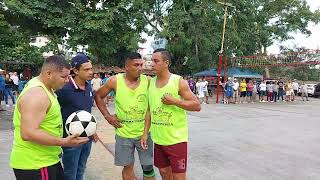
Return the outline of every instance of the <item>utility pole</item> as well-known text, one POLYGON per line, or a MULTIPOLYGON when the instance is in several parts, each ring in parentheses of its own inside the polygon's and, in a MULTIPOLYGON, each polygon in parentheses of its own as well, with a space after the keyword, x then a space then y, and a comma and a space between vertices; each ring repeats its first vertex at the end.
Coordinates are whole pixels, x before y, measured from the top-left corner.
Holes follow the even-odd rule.
MULTIPOLYGON (((228 7, 232 7, 234 8, 236 7, 231 4, 226 2, 226 0, 223 1, 225 2, 217 2, 220 4, 224 5, 224 19, 222 35, 221 49, 219 53, 219 62, 217 78, 217 86, 216 99, 216 103, 220 103, 219 102, 220 84, 221 72, 224 49, 225 33, 227 20, 228 12, 228 7)), ((226 73, 225 71, 224 73, 226 73)))

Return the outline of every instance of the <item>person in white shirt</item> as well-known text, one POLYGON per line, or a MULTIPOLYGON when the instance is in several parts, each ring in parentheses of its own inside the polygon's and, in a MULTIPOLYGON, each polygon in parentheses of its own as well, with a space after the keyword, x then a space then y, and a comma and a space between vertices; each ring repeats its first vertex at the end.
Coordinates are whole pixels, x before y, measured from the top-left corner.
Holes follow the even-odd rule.
POLYGON ((199 101, 201 104, 204 103, 204 94, 202 86, 202 80, 200 77, 197 81, 196 86, 197 96, 199 100, 199 101))
POLYGON ((209 101, 208 86, 208 81, 205 81, 207 80, 203 77, 202 79, 201 86, 203 92, 206 100, 205 103, 208 104, 210 103, 207 101, 209 101))
POLYGON ((239 96, 239 85, 240 87, 239 83, 237 79, 234 79, 233 88, 234 93, 233 91, 234 103, 236 103, 237 105, 238 101, 237 100, 239 96))
POLYGON ((260 102, 267 102, 264 100, 264 96, 266 96, 266 92, 267 88, 266 81, 265 81, 261 82, 261 84, 259 85, 260 93, 260 102))
POLYGON ((303 82, 301 86, 300 85, 301 97, 304 102, 304 97, 305 97, 307 102, 308 100, 309 102, 308 97, 307 85, 303 82))
POLYGON ((92 86, 93 94, 95 94, 101 86, 102 85, 102 81, 101 78, 100 78, 98 73, 96 73, 95 72, 94 77, 91 81, 92 86))
POLYGON ((292 84, 294 93, 292 98, 293 102, 295 100, 295 96, 299 95, 298 94, 299 86, 299 84, 296 79, 294 79, 292 84))
POLYGON ((19 78, 17 74, 17 72, 12 73, 10 76, 10 80, 11 78, 14 84, 13 87, 13 91, 17 97, 18 95, 18 90, 19 78))

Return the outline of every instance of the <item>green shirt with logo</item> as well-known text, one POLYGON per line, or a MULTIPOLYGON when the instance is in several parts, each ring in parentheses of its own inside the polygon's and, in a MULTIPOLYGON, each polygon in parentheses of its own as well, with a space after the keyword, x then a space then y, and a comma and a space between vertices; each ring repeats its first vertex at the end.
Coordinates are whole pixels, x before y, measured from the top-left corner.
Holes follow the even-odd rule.
POLYGON ((152 139, 156 144, 161 145, 170 145, 177 144, 183 142, 188 142, 188 129, 187 124, 186 111, 183 109, 174 105, 166 105, 162 103, 162 99, 163 95, 168 94, 175 98, 180 99, 179 90, 179 82, 182 77, 172 73, 168 82, 164 87, 160 88, 156 88, 156 81, 157 77, 152 78, 150 82, 149 91, 149 102, 151 117, 151 135, 152 139))
POLYGON ((144 75, 140 75, 140 82, 138 87, 134 89, 128 87, 125 82, 125 75, 124 73, 116 75, 116 80, 117 84, 115 100, 115 109, 117 117, 121 123, 122 127, 116 129, 116 134, 121 137, 128 138, 136 138, 142 136, 144 129, 145 118, 148 106, 148 78, 144 75))

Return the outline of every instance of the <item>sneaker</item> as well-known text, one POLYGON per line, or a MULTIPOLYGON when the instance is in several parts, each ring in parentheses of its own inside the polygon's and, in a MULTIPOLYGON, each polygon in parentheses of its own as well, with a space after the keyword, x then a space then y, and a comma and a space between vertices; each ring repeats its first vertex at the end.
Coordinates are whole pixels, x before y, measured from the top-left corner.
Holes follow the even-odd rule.
POLYGON ((6 107, 10 107, 11 106, 7 104, 6 107))

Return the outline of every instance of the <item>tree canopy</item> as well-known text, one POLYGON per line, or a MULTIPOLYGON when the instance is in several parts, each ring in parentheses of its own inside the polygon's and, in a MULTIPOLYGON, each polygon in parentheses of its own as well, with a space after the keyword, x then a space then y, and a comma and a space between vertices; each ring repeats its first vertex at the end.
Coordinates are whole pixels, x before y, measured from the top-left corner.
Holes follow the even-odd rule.
MULTIPOLYGON (((51 50, 59 51, 58 44, 63 44, 68 48, 75 50, 77 45, 88 45, 87 52, 94 57, 95 61, 108 65, 116 65, 119 59, 128 51, 137 50, 139 42, 144 42, 140 35, 143 31, 157 37, 165 37, 168 41, 168 49, 174 54, 174 60, 172 66, 176 71, 182 74, 190 74, 199 70, 215 66, 221 43, 224 7, 216 1, 208 0, 114 0, 110 1, 92 0, 67 0, 63 1, 43 0, 31 0, 27 1, 15 0, 0 0, 0 41, 1 59, 20 58, 28 59, 28 52, 31 51, 36 54, 51 50), (31 36, 46 35, 50 38, 51 42, 47 47, 41 49, 27 47, 31 36), (19 52, 20 56, 15 56, 12 52, 19 52), (146 27, 150 25, 151 29, 146 27)), ((307 28, 309 22, 319 23, 320 15, 319 10, 313 13, 305 0, 272 0, 256 0, 252 1, 242 0, 228 0, 235 8, 229 7, 226 31, 225 55, 232 56, 252 55, 266 53, 266 48, 276 40, 282 41, 292 38, 289 32, 300 32, 307 35, 311 33, 307 28)))

